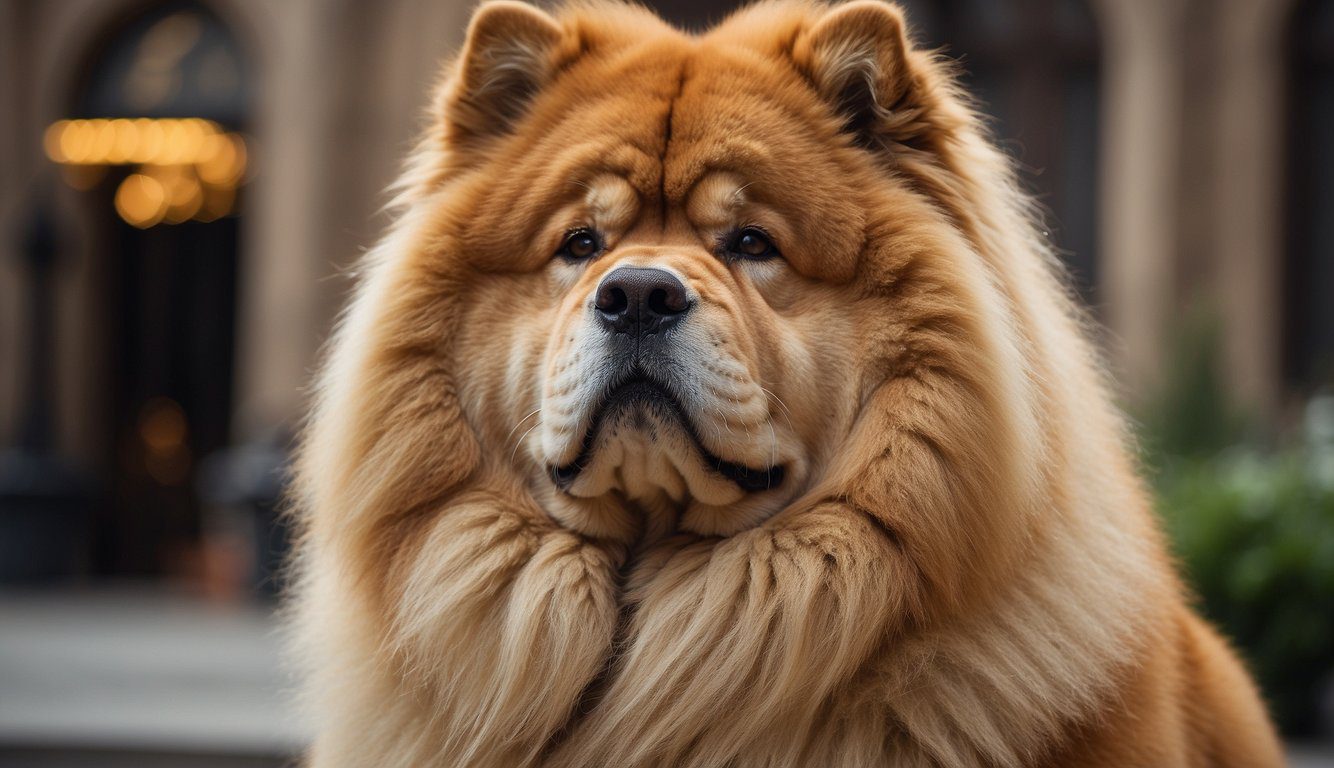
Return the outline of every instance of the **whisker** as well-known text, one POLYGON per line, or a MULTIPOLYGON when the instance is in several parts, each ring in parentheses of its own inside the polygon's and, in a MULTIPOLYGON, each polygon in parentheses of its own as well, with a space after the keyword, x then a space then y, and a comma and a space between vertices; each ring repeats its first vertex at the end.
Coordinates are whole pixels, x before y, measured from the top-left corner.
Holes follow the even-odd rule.
POLYGON ((542 407, 539 407, 518 421, 506 436, 504 442, 508 442, 520 426, 530 418, 542 411, 542 407))
POLYGON ((776 434, 772 420, 768 420, 768 424, 771 435, 771 458, 769 463, 769 467, 774 467, 777 463, 777 441, 776 434))
POLYGON ((760 389, 768 395, 781 409, 787 422, 789 429, 795 431, 792 424, 790 410, 784 401, 772 391, 760 385, 760 389))
POLYGON ((530 433, 542 423, 539 419, 533 426, 529 427, 515 443, 511 453, 510 462, 513 463, 519 447, 530 433))

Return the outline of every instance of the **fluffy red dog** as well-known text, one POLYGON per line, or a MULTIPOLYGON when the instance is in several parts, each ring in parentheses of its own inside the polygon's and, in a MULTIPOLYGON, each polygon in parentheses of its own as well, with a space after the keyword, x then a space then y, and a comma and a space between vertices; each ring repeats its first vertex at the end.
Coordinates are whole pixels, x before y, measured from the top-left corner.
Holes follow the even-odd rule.
POLYGON ((300 463, 303 583, 296 599, 318 733, 312 766, 1279 766, 1283 758, 1252 683, 1225 644, 1187 607, 1090 348, 1006 161, 990 144, 945 66, 910 45, 898 10, 875 0, 839 5, 773 1, 748 8, 702 36, 683 35, 640 8, 580 3, 554 15, 512 1, 483 5, 440 94, 437 117, 402 184, 397 224, 366 261, 360 287, 335 340, 300 463))

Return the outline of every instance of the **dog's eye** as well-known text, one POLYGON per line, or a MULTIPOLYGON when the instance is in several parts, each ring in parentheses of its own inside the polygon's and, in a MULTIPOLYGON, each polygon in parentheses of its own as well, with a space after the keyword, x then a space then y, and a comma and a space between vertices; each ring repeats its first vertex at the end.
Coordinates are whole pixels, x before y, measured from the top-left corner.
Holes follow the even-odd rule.
POLYGON ((773 258, 779 255, 777 250, 765 232, 757 227, 745 227, 735 232, 726 244, 725 249, 729 255, 735 258, 758 260, 773 258))
POLYGON ((597 233, 591 230, 582 228, 568 232, 556 255, 572 260, 583 260, 591 258, 599 254, 602 249, 602 242, 597 233))

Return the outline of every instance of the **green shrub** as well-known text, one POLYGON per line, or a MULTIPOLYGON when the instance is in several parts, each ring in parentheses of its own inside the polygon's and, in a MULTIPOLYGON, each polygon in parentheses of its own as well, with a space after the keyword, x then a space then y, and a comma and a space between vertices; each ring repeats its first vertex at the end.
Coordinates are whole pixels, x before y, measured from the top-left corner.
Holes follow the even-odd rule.
POLYGON ((1250 664, 1283 730, 1293 734, 1312 733, 1319 725, 1319 699, 1334 672, 1334 484, 1329 478, 1334 452, 1312 446, 1271 456, 1248 450, 1231 450, 1210 458, 1165 458, 1156 479, 1161 512, 1203 613, 1230 637, 1250 664))
POLYGON ((1265 448, 1259 436, 1279 434, 1275 424, 1263 429, 1234 408, 1221 371, 1222 354, 1216 314, 1196 313, 1187 318, 1176 337, 1164 384, 1142 413, 1141 434, 1145 463, 1156 489, 1159 509, 1202 613, 1230 638, 1252 668, 1281 728, 1288 734, 1311 734, 1321 727, 1320 699, 1334 677, 1334 397, 1317 397, 1309 403, 1300 435, 1291 435, 1283 449, 1265 448))

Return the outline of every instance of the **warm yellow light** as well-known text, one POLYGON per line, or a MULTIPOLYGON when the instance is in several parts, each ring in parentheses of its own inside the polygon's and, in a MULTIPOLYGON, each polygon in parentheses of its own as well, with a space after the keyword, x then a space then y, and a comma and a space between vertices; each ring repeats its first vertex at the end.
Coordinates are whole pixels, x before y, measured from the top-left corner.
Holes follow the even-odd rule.
POLYGON ((145 163, 150 162, 163 140, 162 121, 140 118, 133 121, 137 135, 137 142, 133 153, 129 159, 130 162, 139 163, 145 163))
POLYGON ((195 214, 194 219, 203 222, 211 222, 232 212, 236 195, 235 189, 231 187, 216 187, 210 186, 205 188, 203 203, 199 211, 195 214))
POLYGON ((163 217, 163 221, 170 224, 181 223, 195 216, 203 205, 204 193, 202 186, 190 166, 171 166, 150 169, 154 178, 160 183, 165 191, 168 208, 163 217))
POLYGON ((115 147, 115 129, 111 121, 99 119, 90 121, 90 129, 93 139, 89 153, 89 157, 94 162, 98 160, 110 161, 110 157, 115 147))
POLYGON ((201 159, 195 165, 200 178, 211 185, 225 187, 235 186, 244 175, 246 164, 246 153, 244 141, 234 133, 209 136, 204 143, 201 159))
POLYGON ((162 121, 163 138, 150 161, 159 164, 174 164, 182 161, 182 152, 184 141, 183 131, 180 122, 173 120, 162 121))
POLYGON ((50 159, 58 163, 66 162, 67 158, 61 145, 63 135, 68 126, 70 121, 60 120, 50 125, 45 132, 43 144, 45 152, 50 159))
POLYGON ((163 485, 179 485, 187 480, 192 456, 187 441, 189 428, 185 413, 179 404, 165 397, 156 397, 145 404, 141 410, 139 421, 139 434, 145 450, 143 456, 145 469, 152 478, 163 485))
POLYGON ((131 174, 124 179, 118 188, 115 197, 115 206, 119 214, 127 223, 139 228, 148 228, 162 221, 168 210, 169 204, 166 191, 161 183, 152 177, 144 174, 131 174))
POLYGON ((210 222, 233 211, 236 187, 243 182, 247 168, 247 148, 241 136, 227 131, 213 121, 200 118, 95 118, 63 120, 52 123, 43 134, 43 148, 49 159, 63 166, 61 175, 76 189, 92 189, 105 175, 107 166, 120 165, 140 166, 118 186, 114 203, 123 220, 137 227, 146 228, 162 222, 177 223, 192 219, 210 222))
POLYGON ((184 412, 178 403, 164 397, 155 397, 142 407, 138 426, 140 438, 150 451, 164 453, 175 451, 185 442, 188 429, 184 412))
POLYGON ((84 120, 74 120, 67 123, 61 131, 60 142, 60 151, 66 162, 75 163, 84 163, 90 154, 93 141, 95 137, 92 128, 84 120))
POLYGON ((118 164, 129 162, 134 155, 138 146, 139 136, 139 128, 135 121, 127 119, 110 120, 114 136, 114 143, 107 157, 109 163, 118 164))
POLYGON ((195 160, 201 156, 201 151, 206 137, 205 126, 202 120, 193 119, 180 121, 180 129, 181 133, 178 162, 189 162, 195 160))
MULTIPOLYGON (((218 149, 228 143, 238 146, 243 169, 244 148, 239 136, 225 132, 216 122, 200 118, 162 119, 96 118, 57 121, 49 126, 43 137, 44 151, 53 161, 64 164, 110 165, 135 164, 177 165, 207 163, 218 154, 218 149)), ((227 169, 234 165, 234 158, 227 158, 227 169)), ((223 169, 220 165, 215 171, 221 173, 223 169)))

